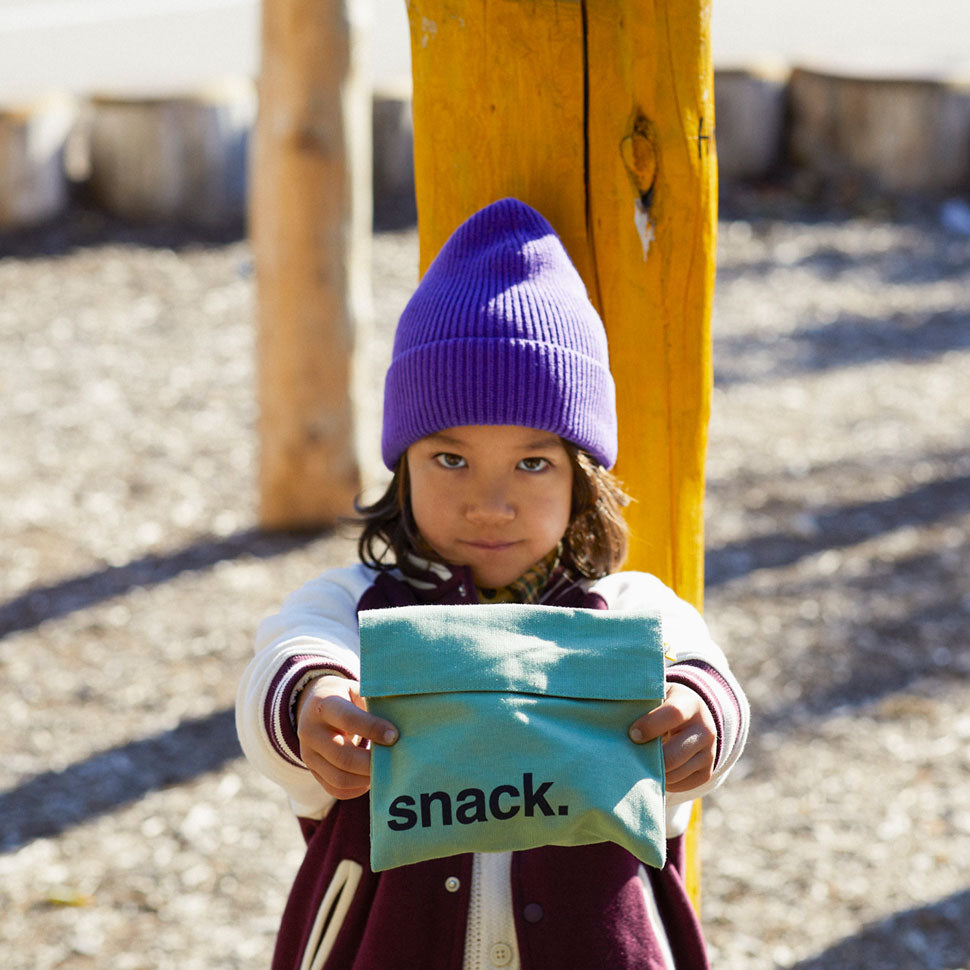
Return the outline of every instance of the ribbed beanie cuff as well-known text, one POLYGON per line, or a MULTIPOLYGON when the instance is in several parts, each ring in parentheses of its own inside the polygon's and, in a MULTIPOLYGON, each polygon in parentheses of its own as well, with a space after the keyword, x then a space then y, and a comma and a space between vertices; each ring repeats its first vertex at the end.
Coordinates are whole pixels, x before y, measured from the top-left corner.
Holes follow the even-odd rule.
POLYGON ((391 469, 410 444, 433 432, 464 425, 519 425, 555 433, 585 450, 608 469, 616 460, 615 386, 609 371, 606 337, 601 320, 588 299, 584 285, 552 227, 539 213, 515 199, 504 199, 476 213, 455 231, 432 263, 400 318, 385 387, 382 452, 385 463, 391 469))

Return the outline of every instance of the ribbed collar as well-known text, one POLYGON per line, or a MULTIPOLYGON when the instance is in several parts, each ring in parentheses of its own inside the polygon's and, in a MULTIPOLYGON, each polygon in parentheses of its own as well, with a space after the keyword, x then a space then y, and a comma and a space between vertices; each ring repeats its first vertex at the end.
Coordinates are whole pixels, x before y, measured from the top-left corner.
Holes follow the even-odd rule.
POLYGON ((561 547, 557 547, 512 583, 499 589, 485 589, 475 586, 470 568, 451 566, 411 554, 398 565, 403 579, 421 594, 421 599, 426 602, 452 601, 455 594, 461 600, 484 603, 512 602, 537 603, 547 598, 553 587, 557 589, 569 579, 560 562, 561 547))

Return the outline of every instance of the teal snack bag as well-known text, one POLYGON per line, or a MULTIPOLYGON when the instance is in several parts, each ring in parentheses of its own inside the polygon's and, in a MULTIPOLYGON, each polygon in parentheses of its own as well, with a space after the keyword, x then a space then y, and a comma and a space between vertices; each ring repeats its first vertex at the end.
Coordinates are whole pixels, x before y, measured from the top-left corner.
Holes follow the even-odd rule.
POLYGON ((606 611, 510 604, 389 608, 360 612, 361 689, 370 711, 396 724, 401 735, 394 747, 373 746, 371 774, 371 867, 376 871, 452 854, 616 842, 649 866, 662 866, 665 858, 664 771, 660 740, 635 746, 626 734, 633 721, 659 704, 664 696, 664 659, 660 617, 654 613, 606 611))

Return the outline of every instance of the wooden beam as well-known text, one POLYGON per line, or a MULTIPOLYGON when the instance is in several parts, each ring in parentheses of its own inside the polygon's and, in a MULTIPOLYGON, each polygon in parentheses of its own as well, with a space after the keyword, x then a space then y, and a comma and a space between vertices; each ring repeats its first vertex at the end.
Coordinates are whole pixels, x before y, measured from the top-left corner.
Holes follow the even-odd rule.
POLYGON ((629 565, 653 572, 695 605, 702 605, 704 464, 712 378, 709 330, 715 268, 717 173, 714 147, 713 80, 705 6, 697 0, 615 0, 591 4, 587 22, 588 78, 589 230, 598 300, 609 336, 612 368, 617 385, 620 434, 618 472, 637 497, 627 516, 634 532, 629 565))
POLYGON ((359 29, 353 12, 354 0, 264 0, 262 7, 262 64, 259 85, 259 114, 254 136, 251 223, 258 291, 260 436, 260 518, 264 527, 287 528, 328 525, 350 510, 363 482, 356 390, 363 331, 369 322, 369 242, 371 226, 370 145, 370 91, 358 63, 359 29))
MULTIPOLYGON (((711 379, 709 326, 714 274, 716 219, 716 171, 708 4, 692 0, 408 0, 414 86, 415 166, 422 272, 454 227, 483 205, 510 194, 539 209, 557 229, 605 321, 618 393, 620 456, 617 470, 636 500, 628 516, 634 536, 627 567, 651 571, 700 607, 703 587, 703 477, 711 379)), ((698 823, 690 831, 688 882, 695 904, 699 904, 698 823)))
POLYGON ((539 210, 553 222, 581 272, 587 270, 583 119, 584 77, 581 4, 573 2, 498 0, 409 0, 412 54, 415 173, 422 272, 454 229, 478 209, 502 196, 516 196, 539 210))

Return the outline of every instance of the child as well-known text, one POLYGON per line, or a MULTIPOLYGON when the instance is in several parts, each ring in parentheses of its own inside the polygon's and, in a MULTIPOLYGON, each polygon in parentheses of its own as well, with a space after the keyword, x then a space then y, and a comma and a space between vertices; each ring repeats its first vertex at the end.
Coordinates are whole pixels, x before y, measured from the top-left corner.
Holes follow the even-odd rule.
POLYGON ((617 571, 625 553, 624 495, 609 470, 616 459, 615 396, 603 326, 552 227, 536 211, 510 198, 483 209, 456 230, 422 280, 400 319, 385 388, 383 458, 395 475, 384 497, 362 511, 361 564, 328 571, 288 598, 279 614, 264 621, 238 694, 237 724, 244 751, 256 767, 287 790, 309 846, 282 919, 273 970, 521 968, 525 970, 700 970, 708 966, 698 925, 682 883, 682 839, 693 800, 717 786, 740 755, 747 731, 748 704, 698 613, 651 575, 617 571), (388 746, 398 740, 395 726, 368 713, 359 692, 358 611, 387 606, 504 601, 602 609, 661 611, 668 660, 666 701, 629 726, 630 744, 662 737, 666 769, 668 863, 653 870, 613 843, 451 857, 374 873, 369 869, 369 742, 388 746))

